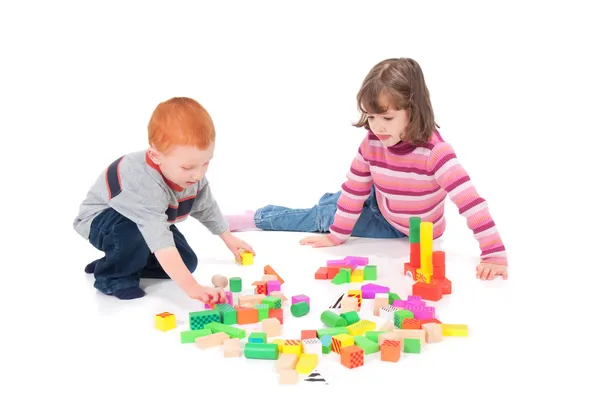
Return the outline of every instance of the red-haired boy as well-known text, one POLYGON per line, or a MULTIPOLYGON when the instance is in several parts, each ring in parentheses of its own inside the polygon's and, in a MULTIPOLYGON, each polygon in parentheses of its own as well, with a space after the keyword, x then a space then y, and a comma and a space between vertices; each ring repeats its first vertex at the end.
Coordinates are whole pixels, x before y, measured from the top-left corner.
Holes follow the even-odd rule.
POLYGON ((89 264, 84 270, 95 275, 94 287, 103 293, 122 299, 140 298, 146 294, 139 286, 140 278, 172 278, 189 297, 208 303, 226 302, 223 290, 200 285, 192 275, 199 260, 175 224, 191 216, 199 221, 212 233, 221 237, 225 244, 239 261, 241 248, 254 253, 251 246, 231 234, 227 223, 212 193, 205 174, 214 152, 215 131, 212 119, 203 106, 193 99, 177 97, 161 103, 155 108, 148 125, 149 149, 124 155, 113 162, 102 172, 87 194, 73 224, 75 230, 95 247, 105 253, 104 257, 89 264))

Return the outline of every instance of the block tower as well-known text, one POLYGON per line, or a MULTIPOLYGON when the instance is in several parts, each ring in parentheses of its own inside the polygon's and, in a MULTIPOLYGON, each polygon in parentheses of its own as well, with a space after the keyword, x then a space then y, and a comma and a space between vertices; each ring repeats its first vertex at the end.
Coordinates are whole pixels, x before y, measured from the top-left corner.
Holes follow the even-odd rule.
POLYGON ((413 295, 418 296, 425 300, 436 301, 440 300, 444 294, 451 294, 451 281, 446 278, 445 273, 445 251, 433 251, 433 223, 422 221, 420 217, 411 217, 409 230, 410 258, 409 262, 404 264, 404 274, 416 281, 412 288, 413 295))

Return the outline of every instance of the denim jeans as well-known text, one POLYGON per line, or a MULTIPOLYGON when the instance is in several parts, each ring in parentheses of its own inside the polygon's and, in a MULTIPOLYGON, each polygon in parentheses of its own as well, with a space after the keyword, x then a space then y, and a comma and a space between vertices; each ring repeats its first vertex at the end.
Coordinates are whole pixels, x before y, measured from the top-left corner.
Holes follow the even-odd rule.
MULTIPOLYGON (((334 220, 337 209, 337 203, 342 191, 335 193, 327 193, 322 196, 316 205, 311 208, 297 209, 274 205, 268 205, 257 210, 254 217, 257 228, 264 230, 327 233, 334 220)), ((378 207, 375 192, 373 188, 353 229, 351 236, 370 238, 401 238, 407 236, 390 225, 382 215, 378 207)))
MULTIPOLYGON (((104 294, 112 295, 117 290, 132 287, 139 287, 140 278, 170 279, 147 245, 136 224, 113 209, 107 208, 92 221, 89 240, 92 245, 105 253, 104 257, 96 261, 94 273, 95 277, 94 287, 104 294)), ((187 242, 185 238, 175 226, 171 225, 170 229, 173 234, 176 247, 190 272, 194 272, 198 263, 197 257, 187 242)))

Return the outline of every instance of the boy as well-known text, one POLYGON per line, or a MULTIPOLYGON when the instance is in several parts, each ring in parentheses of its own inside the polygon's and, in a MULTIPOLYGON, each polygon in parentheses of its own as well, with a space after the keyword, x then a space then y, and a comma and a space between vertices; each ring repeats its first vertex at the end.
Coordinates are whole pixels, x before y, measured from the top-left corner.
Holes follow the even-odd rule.
POLYGON ((222 290, 200 285, 192 275, 198 263, 195 253, 175 225, 190 216, 197 219, 212 233, 219 236, 239 261, 241 249, 255 253, 248 244, 232 235, 211 191, 205 174, 214 152, 215 134, 212 118, 198 102, 189 98, 173 98, 159 104, 154 111, 148 125, 149 150, 126 154, 113 162, 100 175, 88 193, 73 224, 75 230, 95 247, 105 253, 104 257, 89 264, 84 271, 95 274, 94 287, 103 293, 122 299, 134 299, 144 296, 145 292, 139 287, 140 278, 172 278, 190 298, 212 304, 227 301, 222 290))

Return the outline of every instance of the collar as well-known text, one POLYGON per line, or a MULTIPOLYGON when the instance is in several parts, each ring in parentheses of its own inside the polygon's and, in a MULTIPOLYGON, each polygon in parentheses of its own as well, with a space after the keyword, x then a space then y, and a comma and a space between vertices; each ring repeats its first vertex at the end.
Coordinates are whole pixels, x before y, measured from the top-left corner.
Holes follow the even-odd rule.
POLYGON ((178 185, 167 178, 165 176, 162 172, 159 165, 154 162, 150 157, 148 152, 146 152, 146 157, 145 155, 146 162, 149 166, 159 172, 166 184, 172 189, 176 191, 180 192, 184 190, 185 189, 178 185))
MULTIPOLYGON (((401 140, 401 141, 394 145, 389 147, 385 147, 385 149, 396 155, 401 155, 408 154, 415 150, 418 146, 409 143, 401 140)), ((369 130, 369 140, 379 140, 375 134, 369 130)))

